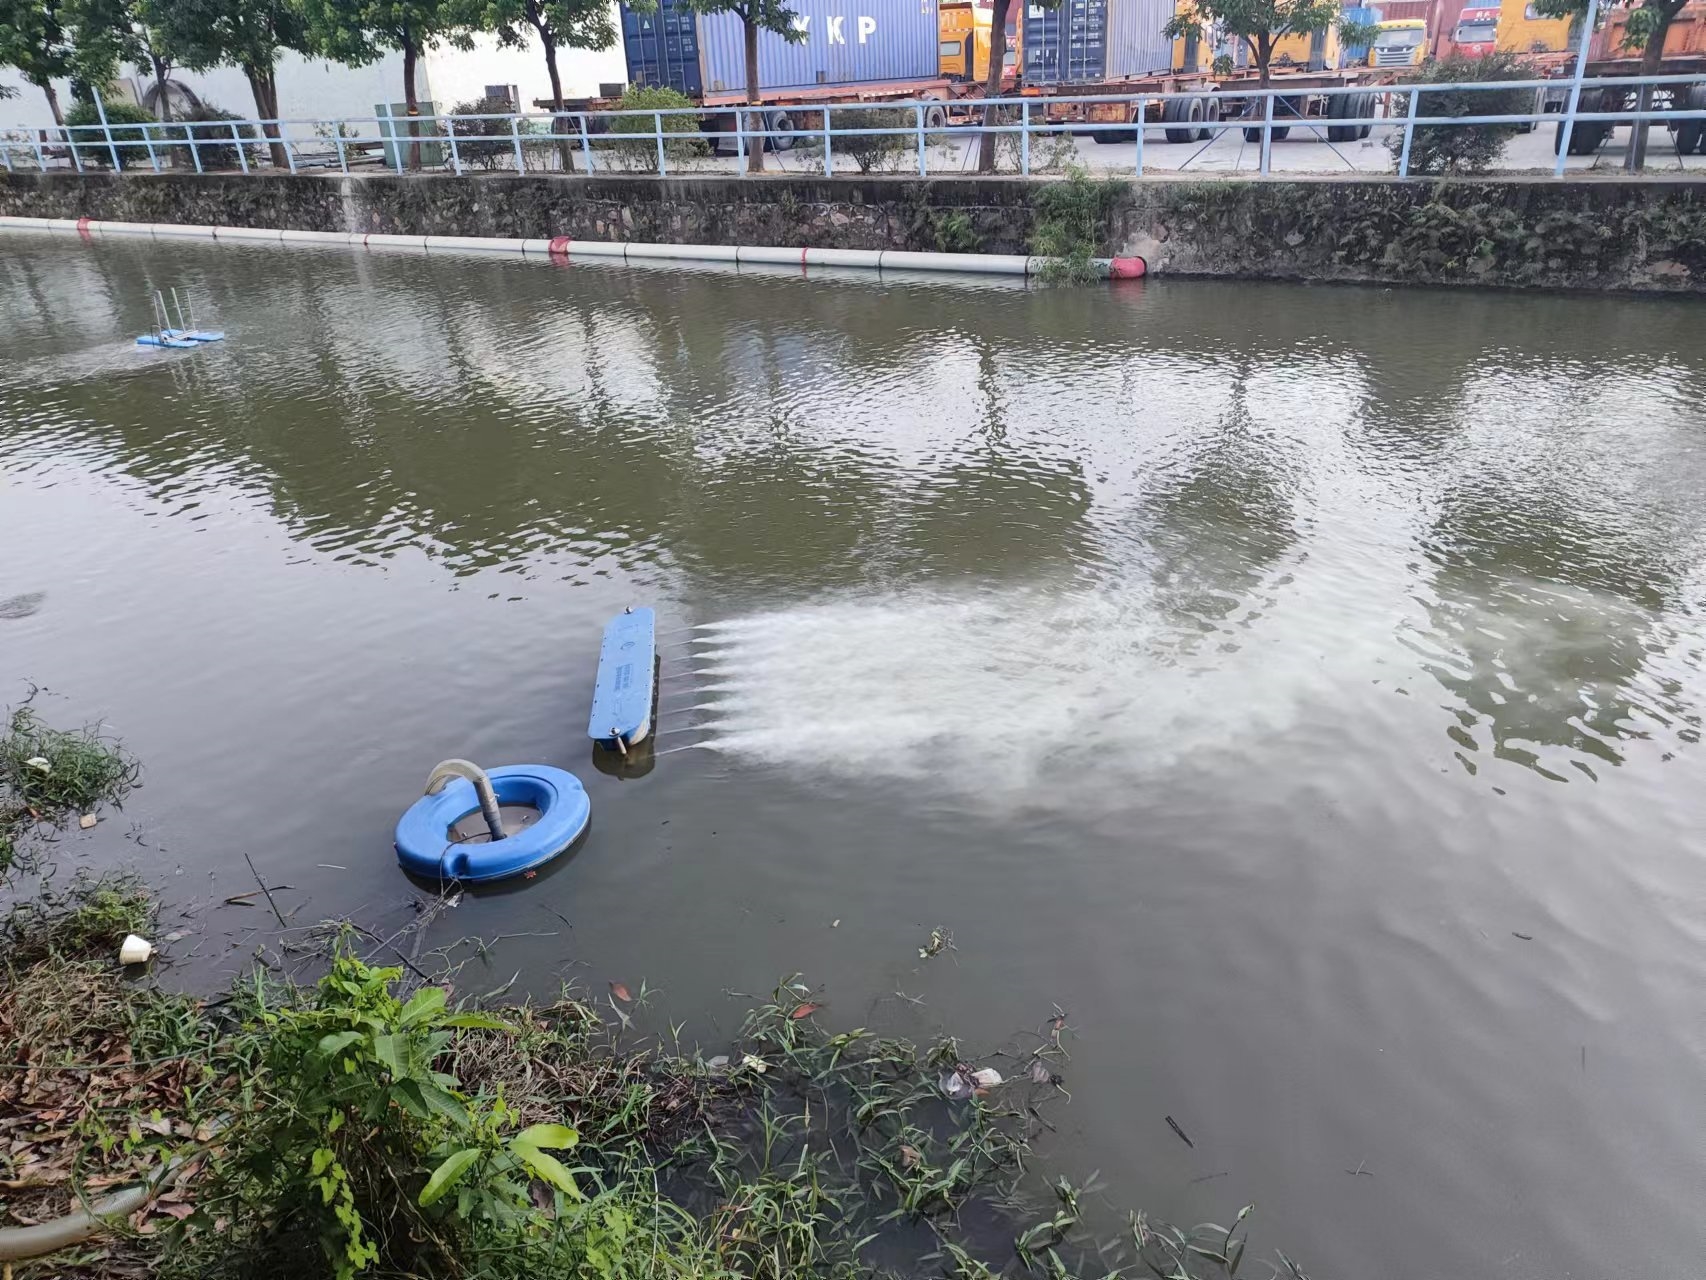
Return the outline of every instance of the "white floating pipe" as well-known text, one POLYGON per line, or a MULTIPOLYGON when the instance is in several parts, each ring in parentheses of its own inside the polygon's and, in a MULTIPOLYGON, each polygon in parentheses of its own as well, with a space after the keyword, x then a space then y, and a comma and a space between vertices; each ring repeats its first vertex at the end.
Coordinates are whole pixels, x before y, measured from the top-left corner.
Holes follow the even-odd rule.
MULTIPOLYGON (((1043 259, 1018 255, 795 247, 680 244, 578 240, 566 236, 546 239, 307 231, 186 224, 151 224, 89 219, 49 219, 0 215, 0 230, 50 231, 110 235, 141 235, 257 242, 278 242, 443 252, 513 253, 572 261, 577 258, 660 260, 785 266, 943 272, 1021 276, 1038 275, 1043 259)), ((1092 260, 1099 273, 1108 278, 1136 278, 1147 274, 1147 263, 1140 256, 1092 260)))

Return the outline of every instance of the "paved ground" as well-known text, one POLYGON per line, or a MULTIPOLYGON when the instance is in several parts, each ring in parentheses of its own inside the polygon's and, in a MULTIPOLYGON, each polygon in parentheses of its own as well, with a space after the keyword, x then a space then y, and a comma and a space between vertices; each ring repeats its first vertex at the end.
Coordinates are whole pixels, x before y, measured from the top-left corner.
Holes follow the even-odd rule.
MULTIPOLYGON (((1319 175, 1396 172, 1396 164, 1386 138, 1400 130, 1377 127, 1369 138, 1346 144, 1327 144, 1324 125, 1294 128, 1289 138, 1272 144, 1271 172, 1319 175)), ((1259 173, 1260 143, 1246 143, 1240 130, 1226 130, 1210 143, 1174 144, 1166 142, 1162 128, 1152 127, 1145 130, 1144 167, 1145 174, 1259 173)), ((1135 144, 1098 144, 1082 133, 1068 140, 1064 135, 1033 138, 1032 171, 1040 171, 1051 157, 1057 170, 1062 156, 1055 153, 1070 144, 1068 156, 1095 172, 1132 173, 1135 169, 1135 144)), ((1497 169, 1503 172, 1552 172, 1555 160, 1554 145, 1555 125, 1547 125, 1511 140, 1497 169)), ((1706 177, 1706 155, 1677 156, 1668 130, 1656 125, 1650 130, 1645 173, 1653 176, 1685 170, 1706 177)), ((930 147, 928 161, 931 174, 970 172, 975 164, 970 138, 950 132, 943 143, 930 147)), ((1631 131, 1621 128, 1592 156, 1569 157, 1569 170, 1620 173, 1631 131)), ((820 152, 814 149, 770 156, 768 168, 821 173, 820 152)), ((849 156, 837 155, 837 173, 858 171, 849 156)), ((915 172, 915 152, 900 158, 906 172, 915 172)), ((1016 168, 1016 157, 1004 156, 1004 170, 1016 168)), ((732 158, 714 164, 733 171, 732 158)))

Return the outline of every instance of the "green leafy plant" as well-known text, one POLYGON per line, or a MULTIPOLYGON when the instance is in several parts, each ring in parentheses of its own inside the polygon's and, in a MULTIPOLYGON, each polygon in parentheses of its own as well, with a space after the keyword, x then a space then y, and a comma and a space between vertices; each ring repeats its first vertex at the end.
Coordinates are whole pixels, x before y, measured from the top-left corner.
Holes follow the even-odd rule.
MULTIPOLYGON (((835 153, 850 155, 862 173, 898 171, 913 145, 913 138, 900 134, 861 133, 855 136, 835 138, 835 153)), ((863 108, 832 113, 831 121, 836 130, 894 129, 911 127, 915 122, 912 111, 890 108, 863 108)))
MULTIPOLYGON (((611 167, 634 172, 658 172, 658 147, 654 134, 661 119, 661 132, 665 134, 693 134, 700 130, 699 116, 691 114, 653 116, 643 115, 609 117, 609 135, 595 142, 594 147, 603 161, 611 167), (624 136, 644 133, 644 138, 624 136)), ((615 110, 649 112, 693 107, 692 101, 677 91, 666 86, 629 85, 619 101, 615 110)), ((667 163, 682 165, 709 152, 705 141, 695 137, 665 138, 664 149, 667 163)))
MULTIPOLYGON (((1506 142, 1520 130, 1518 125, 1415 126, 1408 165, 1411 173, 1438 175, 1474 174, 1484 172, 1500 155, 1506 142)), ((1426 63, 1404 83, 1466 83, 1526 80, 1535 74, 1517 53, 1500 51, 1471 59, 1454 52, 1445 59, 1426 63)), ((1449 90, 1419 94, 1417 117, 1521 114, 1532 106, 1531 90, 1504 90, 1449 90)), ((1404 131, 1395 129, 1386 140, 1395 157, 1403 153, 1404 131)))
POLYGON ((1073 167, 1064 180, 1040 184, 1032 195, 1037 217, 1031 240, 1033 253, 1045 259, 1040 274, 1043 279, 1059 283, 1085 283, 1099 278, 1093 259, 1107 235, 1107 221, 1115 201, 1126 188, 1125 184, 1112 180, 1094 181, 1082 167, 1073 167))
MULTIPOLYGON (((169 141, 170 126, 160 125, 153 113, 135 104, 121 100, 114 100, 103 105, 109 130, 83 129, 72 136, 85 167, 111 167, 114 154, 107 144, 108 132, 117 149, 117 167, 121 170, 150 167, 148 143, 152 143, 156 154, 164 154, 169 141), (146 125, 155 126, 147 130, 139 126, 146 125)), ((101 112, 92 101, 79 101, 65 115, 66 126, 100 126, 101 112)))
MULTIPOLYGON (((175 124, 167 130, 175 139, 195 138, 202 169, 209 171, 234 170, 240 168, 239 150, 241 146, 250 165, 258 164, 261 148, 238 141, 256 138, 254 125, 239 125, 234 131, 230 122, 240 121, 241 117, 211 104, 204 103, 193 111, 181 117, 183 124, 175 124)), ((187 141, 175 143, 175 149, 185 153, 184 165, 194 168, 187 141)))
MULTIPOLYGON (((459 1091, 457 1079, 437 1065, 461 1028, 508 1029, 508 1024, 484 1014, 450 1012, 443 988, 425 986, 404 1002, 391 989, 403 971, 369 966, 342 948, 306 1005, 271 1006, 257 998, 260 1105, 243 1117, 230 1136, 232 1159, 214 1166, 201 1205, 204 1223, 223 1212, 255 1234, 244 1243, 255 1250, 313 1239, 337 1280, 346 1280, 376 1264, 389 1271, 444 1272, 457 1255, 470 1224, 460 1212, 427 1214, 440 1194, 426 1196, 435 1176, 444 1191, 484 1159, 505 1114, 500 1104, 484 1108, 459 1091), (459 1167, 426 1175, 427 1160, 448 1148, 459 1167)), ((525 1188, 495 1181, 482 1196, 467 1188, 472 1208, 489 1209, 492 1196, 525 1203, 525 1188)))
MULTIPOLYGON (((446 127, 454 131, 458 156, 463 164, 489 171, 499 167, 514 154, 514 140, 509 119, 446 120, 446 127)), ((507 98, 483 98, 457 104, 451 109, 454 116, 508 116, 514 111, 507 98)))

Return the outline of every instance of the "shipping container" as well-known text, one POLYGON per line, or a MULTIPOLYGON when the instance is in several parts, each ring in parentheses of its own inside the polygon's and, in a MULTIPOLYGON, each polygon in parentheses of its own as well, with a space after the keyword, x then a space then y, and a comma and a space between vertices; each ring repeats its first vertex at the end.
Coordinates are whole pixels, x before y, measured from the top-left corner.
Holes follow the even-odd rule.
POLYGON ((1174 62, 1173 45, 1161 32, 1174 13, 1174 0, 1064 0, 1055 10, 1027 4, 1023 32, 1023 78, 1026 85, 1045 86, 1059 84, 1088 83, 1167 72, 1174 62))
POLYGON ((672 0, 663 0, 655 9, 637 12, 624 3, 620 9, 629 84, 670 87, 690 97, 699 97, 703 87, 699 48, 697 14, 672 0))
MULTIPOLYGON (((760 89, 770 91, 937 78, 939 36, 936 0, 792 0, 796 26, 806 38, 795 44, 774 33, 761 31, 758 40, 760 89)), ((666 84, 690 96, 741 92, 746 84, 743 22, 733 13, 695 15, 677 0, 661 0, 656 10, 641 13, 622 6, 624 41, 630 78, 635 83, 666 84)))
MULTIPOLYGON (((1344 21, 1372 26, 1382 21, 1385 16, 1381 9, 1369 6, 1356 6, 1346 5, 1343 11, 1344 21)), ((1341 50, 1341 65, 1346 67, 1361 65, 1367 62, 1371 45, 1364 43, 1358 45, 1344 46, 1341 50)))
POLYGON ((1377 6, 1381 14, 1381 21, 1387 21, 1405 19, 1421 19, 1425 22, 1431 21, 1437 6, 1435 0, 1382 0, 1377 6))
MULTIPOLYGON (((1667 58, 1698 57, 1706 52, 1706 5, 1687 4, 1674 18, 1665 38, 1663 56, 1667 58)), ((1641 60, 1644 50, 1631 48, 1626 45, 1629 11, 1621 8, 1612 10, 1593 37, 1589 57, 1594 61, 1621 59, 1641 60)))

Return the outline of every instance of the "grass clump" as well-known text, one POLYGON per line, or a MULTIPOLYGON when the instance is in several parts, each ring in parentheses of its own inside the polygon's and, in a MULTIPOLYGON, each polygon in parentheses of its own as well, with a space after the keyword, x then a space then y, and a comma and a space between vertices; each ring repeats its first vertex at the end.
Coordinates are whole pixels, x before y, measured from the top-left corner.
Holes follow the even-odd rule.
POLYGON ((137 766, 119 744, 94 729, 62 730, 44 724, 27 703, 13 710, 0 740, 0 876, 10 869, 20 856, 22 833, 31 826, 56 826, 105 804, 119 805, 137 780, 137 766))
POLYGON ((139 878, 124 874, 94 878, 80 873, 64 893, 45 885, 35 898, 17 903, 0 924, 0 949, 12 971, 52 961, 110 960, 126 934, 151 935, 157 912, 152 896, 139 878))

